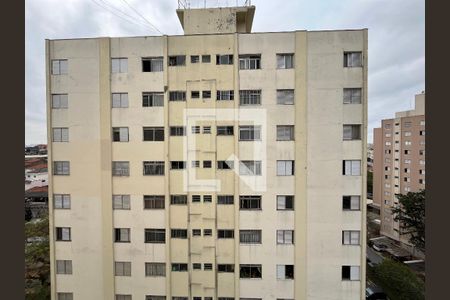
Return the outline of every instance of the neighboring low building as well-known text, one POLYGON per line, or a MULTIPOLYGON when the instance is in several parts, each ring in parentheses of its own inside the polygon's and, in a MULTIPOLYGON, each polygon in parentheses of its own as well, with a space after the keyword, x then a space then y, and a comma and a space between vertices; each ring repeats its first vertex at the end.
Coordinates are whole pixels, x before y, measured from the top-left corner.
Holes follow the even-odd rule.
POLYGON ((24 177, 25 185, 25 213, 28 209, 31 213, 31 218, 39 218, 48 214, 48 170, 47 157, 42 155, 36 155, 38 156, 25 157, 25 173, 24 177))
POLYGON ((399 223, 393 220, 391 209, 398 204, 398 200, 395 195, 398 194, 406 194, 409 192, 417 192, 425 188, 425 93, 423 92, 415 96, 415 109, 396 113, 394 119, 388 119, 382 120, 382 128, 374 128, 374 203, 380 203, 381 209, 381 234, 408 245, 408 237, 405 235, 399 235, 399 223))

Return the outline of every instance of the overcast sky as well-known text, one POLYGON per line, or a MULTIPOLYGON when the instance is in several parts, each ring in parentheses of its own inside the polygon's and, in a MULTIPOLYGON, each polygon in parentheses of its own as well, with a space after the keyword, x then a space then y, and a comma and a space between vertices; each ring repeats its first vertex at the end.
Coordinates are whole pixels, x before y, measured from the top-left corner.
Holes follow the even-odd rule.
MULTIPOLYGON (((414 104, 414 95, 425 89, 425 47, 424 0, 285 0, 281 1, 267 0, 253 0, 256 10, 252 32, 304 30, 369 28, 369 130, 369 142, 372 141, 373 128, 379 126, 381 119, 393 117, 396 111, 412 109, 414 104)), ((159 33, 135 13, 127 3, 165 34, 172 35, 183 33, 176 14, 177 0, 27 0, 26 5, 26 113, 25 144, 46 143, 45 66, 45 39, 73 38, 107 36, 136 36, 155 35, 159 33)), ((222 4, 235 4, 237 0, 221 1, 222 4)), ((207 3, 218 4, 217 0, 207 0, 207 3)), ((203 3, 203 0, 194 0, 190 3, 203 3)))

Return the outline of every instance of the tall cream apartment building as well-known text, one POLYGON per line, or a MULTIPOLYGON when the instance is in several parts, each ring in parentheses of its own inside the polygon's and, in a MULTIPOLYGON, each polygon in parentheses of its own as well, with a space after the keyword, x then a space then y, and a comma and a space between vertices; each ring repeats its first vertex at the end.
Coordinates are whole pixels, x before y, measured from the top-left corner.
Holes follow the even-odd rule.
POLYGON ((178 9, 177 13, 185 34, 177 36, 157 36, 46 40, 49 158, 49 177, 52 299, 181 300, 277 299, 340 300, 363 299, 365 287, 365 233, 367 99, 367 29, 251 33, 255 6, 245 6, 201 9, 178 9))
POLYGON ((394 119, 386 119, 381 122, 382 128, 374 128, 374 159, 373 176, 374 202, 380 203, 380 208, 381 224, 380 233, 393 239, 409 245, 409 237, 404 235, 399 235, 399 223, 393 220, 391 209, 398 204, 398 200, 394 194, 406 194, 409 192, 417 192, 425 188, 425 93, 415 94, 415 108, 409 111, 397 112, 394 119))

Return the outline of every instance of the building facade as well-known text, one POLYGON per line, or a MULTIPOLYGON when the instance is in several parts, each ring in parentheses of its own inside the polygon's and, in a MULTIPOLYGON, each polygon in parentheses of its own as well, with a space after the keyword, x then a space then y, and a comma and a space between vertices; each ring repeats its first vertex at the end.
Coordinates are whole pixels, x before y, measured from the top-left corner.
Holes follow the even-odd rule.
POLYGON ((374 201, 380 204, 381 227, 380 233, 393 239, 408 244, 408 237, 403 235, 399 236, 399 223, 393 220, 391 209, 398 204, 398 200, 394 194, 406 194, 409 192, 417 192, 425 188, 425 93, 415 95, 415 109, 409 111, 399 112, 395 114, 395 118, 382 120, 382 128, 374 128, 374 201))
POLYGON ((203 299, 340 299, 363 299, 365 287, 365 233, 367 102, 367 30, 306 31, 251 33, 255 6, 209 9, 178 9, 177 13, 185 35, 55 40, 46 40, 49 175, 52 299, 203 299))

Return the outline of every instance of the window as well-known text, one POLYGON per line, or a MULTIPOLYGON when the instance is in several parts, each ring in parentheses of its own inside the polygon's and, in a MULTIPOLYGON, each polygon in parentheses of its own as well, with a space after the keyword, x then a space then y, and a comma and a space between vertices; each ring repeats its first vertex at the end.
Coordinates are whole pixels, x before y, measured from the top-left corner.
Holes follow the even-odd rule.
POLYGON ((405 141, 405 146, 409 146, 412 145, 411 141, 405 141))
POLYGON ((203 202, 212 202, 212 195, 203 195, 203 202))
POLYGON ((406 173, 410 173, 410 169, 408 168, 404 168, 404 172, 406 173))
POLYGON ((360 231, 342 231, 342 244, 345 245, 360 245, 360 231))
POLYGON ((420 145, 425 145, 425 140, 421 140, 423 141, 420 141, 420 145))
POLYGON ((223 229, 225 230, 218 230, 218 238, 221 239, 225 239, 234 238, 234 230, 232 229, 227 230, 223 229))
POLYGON ((410 178, 408 177, 404 177, 404 182, 410 182, 410 178))
POLYGON ((292 125, 277 125, 277 141, 289 141, 294 140, 294 126, 292 125))
POLYGON ((404 154, 407 155, 411 154, 411 150, 404 150, 404 154))
POLYGON ((112 131, 113 137, 113 141, 116 142, 128 142, 129 140, 129 136, 128 127, 113 127, 112 131))
POLYGON ((212 270, 213 268, 211 263, 204 263, 204 270, 212 270))
POLYGON ((191 167, 194 168, 199 168, 200 166, 200 161, 198 160, 194 160, 196 161, 191 161, 191 167))
POLYGON ((173 170, 186 169, 186 162, 184 161, 171 161, 171 169, 173 170))
POLYGON ((239 126, 239 140, 242 141, 248 141, 261 140, 261 126, 239 126))
POLYGON ((142 58, 142 72, 162 72, 163 70, 163 57, 149 57, 145 58, 142 58))
POLYGON ((58 292, 57 295, 57 300, 73 300, 73 293, 63 292, 58 292))
POLYGON ((294 103, 294 90, 292 89, 279 89, 281 90, 277 90, 277 104, 282 105, 293 105, 294 103))
POLYGON ((201 200, 201 196, 199 195, 192 195, 192 202, 200 202, 201 200))
POLYGON ((233 63, 233 55, 216 55, 216 64, 219 65, 232 65, 233 63))
POLYGON ((71 228, 69 227, 56 227, 56 241, 71 241, 71 228))
POLYGON ((209 55, 202 55, 202 63, 210 63, 211 59, 211 56, 209 55))
POLYGON ((343 102, 345 104, 361 104, 362 100, 362 89, 360 88, 344 88, 343 91, 343 97, 344 95, 343 102))
POLYGON ((54 204, 54 208, 57 209, 70 209, 71 205, 71 202, 70 195, 66 194, 53 194, 54 204))
POLYGON ((277 198, 277 210, 293 210, 294 208, 294 196, 289 195, 278 195, 277 198))
POLYGON ((423 156, 424 154, 425 156, 425 150, 419 150, 419 155, 423 156))
POLYGON ((211 134, 211 126, 203 126, 203 134, 211 134))
POLYGON ((146 296, 145 300, 166 300, 166 296, 162 296, 150 295, 146 295, 146 296))
POLYGON ((406 164, 410 164, 411 162, 411 160, 409 159, 405 159, 404 162, 406 164))
POLYGON ((72 261, 70 260, 56 260, 56 274, 72 274, 72 261))
POLYGON ((405 133, 404 131, 404 136, 411 136, 411 132, 410 131, 406 131, 405 133))
POLYGON ((277 162, 277 176, 290 176, 294 175, 294 161, 292 160, 280 160, 278 161, 277 162))
POLYGON ((235 265, 233 264, 218 264, 217 268, 218 272, 221 272, 234 273, 234 269, 235 265))
POLYGON ((419 184, 425 184, 425 179, 419 179, 419 184))
POLYGON ((419 125, 424 126, 425 126, 425 120, 421 120, 419 123, 419 125))
POLYGON ((129 176, 129 162, 121 161, 115 161, 113 162, 112 163, 112 175, 115 176, 129 176))
POLYGON ((344 67, 362 67, 362 52, 344 52, 344 67))
POLYGON ((172 263, 172 271, 176 272, 187 271, 188 269, 188 268, 187 264, 183 263, 172 263))
POLYGON ((425 130, 422 130, 419 132, 420 136, 425 136, 425 130))
POLYGON ((68 95, 66 94, 52 94, 52 108, 57 109, 64 109, 68 108, 68 95))
POLYGON ((277 69, 289 69, 294 68, 294 54, 278 54, 276 55, 277 65, 277 69))
POLYGON ((115 276, 131 276, 131 262, 115 262, 115 276))
POLYGON ((425 165, 425 160, 419 160, 419 164, 421 165, 425 165))
POLYGON ((130 295, 116 294, 115 296, 115 300, 132 300, 132 296, 130 295))
POLYGON ((144 204, 144 209, 164 209, 165 207, 165 196, 163 195, 145 195, 143 196, 144 204))
POLYGON ((68 74, 68 60, 66 59, 59 59, 57 60, 52 60, 52 75, 59 75, 68 74))
POLYGON ((260 244, 261 242, 261 230, 240 230, 240 243, 243 244, 260 244))
POLYGON ((191 55, 191 63, 199 63, 200 59, 199 55, 191 55))
POLYGON ((128 59, 126 58, 112 58, 111 61, 111 72, 114 73, 126 73, 128 70, 128 59))
POLYGON ((201 236, 201 229, 193 229, 192 232, 192 236, 201 236))
POLYGON ((391 144, 391 142, 390 141, 386 141, 385 144, 386 146, 390 146, 391 144))
POLYGON ((235 300, 235 298, 229 297, 218 297, 218 300, 235 300))
POLYGON ((217 204, 229 205, 234 204, 234 196, 232 195, 218 195, 217 198, 217 204))
POLYGON ((53 142, 68 142, 69 140, 69 129, 67 128, 53 128, 53 142))
POLYGON ((217 126, 217 135, 234 135, 234 127, 232 126, 217 126))
POLYGON ((143 141, 164 141, 164 127, 143 127, 143 141))
POLYGON ((130 195, 114 195, 112 196, 113 202, 113 209, 128 210, 130 209, 130 195))
POLYGON ((385 124, 384 127, 386 129, 390 129, 391 128, 391 124, 385 124))
POLYGON ((243 70, 252 69, 261 69, 261 55, 259 54, 255 54, 251 55, 239 55, 239 69, 243 70))
POLYGON ((171 195, 170 198, 171 204, 174 205, 183 205, 187 204, 187 195, 171 195))
POLYGON ((342 266, 342 280, 360 280, 360 267, 358 266, 342 266))
POLYGON ((357 176, 361 175, 361 161, 359 160, 344 160, 343 163, 343 175, 350 175, 357 176))
POLYGON ((164 105, 164 94, 161 92, 143 92, 142 95, 142 106, 145 107, 163 107, 164 105))
POLYGON ((165 243, 165 229, 145 229, 145 243, 165 243))
POLYGON ((171 238, 187 239, 187 230, 185 229, 171 229, 171 238))
POLYGON ((391 133, 386 133, 385 136, 386 137, 388 138, 391 137, 391 133))
POLYGON ((361 138, 361 125, 343 125, 343 139, 346 140, 360 140, 361 138))
POLYGON ((409 120, 408 122, 404 122, 403 126, 407 128, 411 127, 411 123, 412 124, 409 120))
POLYGON ((53 171, 53 175, 70 175, 70 162, 68 161, 54 161, 53 165, 54 169, 53 171))
POLYGON ((128 99, 128 93, 112 93, 112 107, 115 108, 126 108, 129 106, 128 99))
POLYGON ((419 174, 424 175, 425 175, 425 170, 421 169, 420 171, 419 169, 419 174))
POLYGON ((261 90, 241 90, 239 91, 240 105, 244 106, 245 105, 260 105, 261 103, 261 90))
POLYGON ((212 166, 212 161, 208 160, 204 161, 203 162, 203 168, 211 168, 212 166))
POLYGON ((191 91, 191 99, 195 99, 200 98, 200 92, 198 91, 191 91))
POLYGON ((143 164, 143 175, 164 175, 165 171, 164 173, 165 168, 164 161, 144 161, 143 164))
POLYGON ((255 209, 260 210, 261 208, 261 196, 257 195, 252 195, 248 196, 241 196, 239 197, 240 201, 240 209, 243 210, 251 210, 255 209))
POLYGON ((292 230, 277 230, 277 244, 294 244, 294 231, 292 230))
POLYGON ((186 55, 178 55, 176 56, 169 56, 168 58, 168 62, 169 66, 185 66, 186 55))
POLYGON ((241 264, 240 267, 240 278, 262 278, 262 268, 261 264, 241 264))
POLYGON ((115 228, 115 242, 130 242, 130 229, 128 228, 115 228))
POLYGON ((203 231, 203 235, 206 236, 212 236, 212 229, 204 229, 203 231))
POLYGON ((186 297, 172 297, 172 300, 187 300, 190 298, 186 297))
POLYGON ((170 91, 169 94, 169 101, 186 101, 186 92, 184 91, 170 91))
POLYGON ((283 280, 284 279, 294 279, 294 265, 277 265, 277 279, 283 280))
POLYGON ((261 161, 240 161, 239 164, 239 171, 240 175, 261 175, 261 161))
POLYGON ((233 169, 234 165, 234 162, 232 161, 217 161, 217 168, 220 169, 233 169))
POLYGON ((208 91, 202 91, 202 97, 203 99, 207 99, 211 98, 211 92, 210 90, 208 91))
POLYGON ((217 101, 234 100, 234 90, 224 90, 220 91, 217 91, 216 99, 217 101))
POLYGON ((182 126, 171 126, 170 129, 170 135, 173 136, 185 136, 186 134, 186 128, 182 126))
POLYGON ((191 130, 192 134, 199 134, 200 132, 200 126, 191 126, 191 130))

